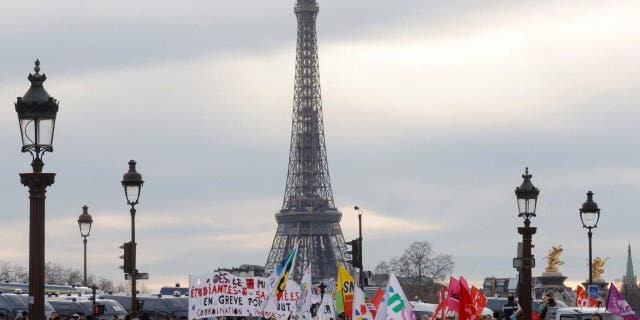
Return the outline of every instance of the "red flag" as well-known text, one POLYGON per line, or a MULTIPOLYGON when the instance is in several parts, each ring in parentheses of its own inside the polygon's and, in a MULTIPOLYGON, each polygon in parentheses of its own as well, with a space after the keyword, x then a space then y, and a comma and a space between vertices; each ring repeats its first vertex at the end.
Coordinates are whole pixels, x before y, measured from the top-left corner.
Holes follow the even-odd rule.
POLYGON ((460 289, 460 307, 458 310, 458 320, 478 320, 477 312, 476 311, 473 300, 468 290, 464 290, 460 289))
POLYGON ((384 296, 384 291, 382 288, 378 288, 376 294, 371 300, 372 305, 375 307, 376 311, 374 314, 372 311, 374 318, 379 308, 379 306, 384 296))
POLYGON ((431 315, 430 320, 436 320, 437 317, 440 313, 441 317, 440 319, 444 320, 446 318, 444 317, 446 305, 446 300, 444 299, 442 300, 441 300, 435 309, 433 314, 431 315))
POLYGON ((478 318, 481 318, 481 314, 486 304, 487 300, 483 292, 474 286, 472 286, 471 291, 471 297, 473 301, 477 314, 478 318))
POLYGON ((541 320, 538 314, 535 310, 532 310, 532 320, 541 320))
POLYGON ((589 296, 582 286, 578 284, 577 288, 576 301, 576 306, 581 307, 597 307, 597 301, 589 296))

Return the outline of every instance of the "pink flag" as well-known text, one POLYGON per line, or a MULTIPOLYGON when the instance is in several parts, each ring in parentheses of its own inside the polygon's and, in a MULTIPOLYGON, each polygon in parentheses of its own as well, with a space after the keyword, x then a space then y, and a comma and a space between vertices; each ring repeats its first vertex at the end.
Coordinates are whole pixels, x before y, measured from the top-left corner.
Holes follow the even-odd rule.
POLYGON ((460 287, 460 282, 456 279, 452 277, 450 277, 450 279, 447 296, 447 301, 446 305, 448 310, 453 310, 457 311, 459 309, 460 287))
POLYGON ((631 308, 628 303, 617 289, 613 283, 611 283, 607 303, 606 310, 614 314, 622 317, 626 320, 640 320, 640 319, 631 308))

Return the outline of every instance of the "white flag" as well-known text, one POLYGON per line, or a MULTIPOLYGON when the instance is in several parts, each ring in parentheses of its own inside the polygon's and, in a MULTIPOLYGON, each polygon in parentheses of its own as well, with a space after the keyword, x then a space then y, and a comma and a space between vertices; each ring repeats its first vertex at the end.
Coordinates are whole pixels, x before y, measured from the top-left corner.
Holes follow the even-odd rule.
POLYGON ((311 306, 312 293, 311 282, 311 274, 312 276, 311 264, 309 264, 305 269, 303 277, 300 284, 301 295, 298 300, 297 307, 297 314, 300 318, 307 319, 311 318, 310 310, 311 306))
POLYGON ((366 304, 364 292, 356 284, 355 287, 353 306, 353 311, 352 320, 373 320, 373 316, 368 308, 366 304))
POLYGON ((335 310, 334 300, 330 294, 325 293, 320 303, 320 307, 318 308, 316 316, 316 320, 325 320, 336 319, 335 310))
POLYGON ((394 274, 390 274, 388 284, 384 294, 383 299, 380 304, 376 315, 375 320, 391 320, 396 319, 411 320, 415 320, 415 315, 412 308, 403 291, 397 279, 394 274))

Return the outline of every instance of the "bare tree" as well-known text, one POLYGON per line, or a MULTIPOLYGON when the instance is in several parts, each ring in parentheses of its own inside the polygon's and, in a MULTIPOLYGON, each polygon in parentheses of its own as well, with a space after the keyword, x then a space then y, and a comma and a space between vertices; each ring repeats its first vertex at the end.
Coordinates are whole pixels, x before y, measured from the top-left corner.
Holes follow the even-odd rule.
POLYGON ((131 286, 126 283, 125 281, 121 281, 121 282, 113 287, 113 291, 118 292, 125 292, 128 290, 130 290, 131 286))
POLYGON ((83 282, 83 276, 80 270, 68 268, 64 270, 65 283, 68 285, 75 285, 79 284, 83 282))
POLYGON ((10 262, 4 261, 0 263, 0 280, 2 281, 11 282, 15 282, 15 276, 13 270, 14 270, 13 266, 10 262))
POLYGON ((56 263, 48 262, 45 265, 45 281, 47 284, 64 285, 66 284, 66 280, 65 269, 62 265, 56 263))
POLYGON ((429 241, 418 241, 413 243, 403 252, 401 256, 380 263, 376 268, 376 273, 394 273, 402 283, 408 296, 415 296, 427 300, 432 300, 440 283, 444 282, 453 270, 454 263, 451 255, 443 254, 436 254, 429 241))
POLYGON ((98 290, 105 292, 114 291, 114 288, 113 281, 109 279, 91 274, 87 277, 88 286, 89 285, 90 286, 94 284, 97 286, 98 290))
MULTIPOLYGON (((80 270, 71 268, 66 268, 59 264, 51 262, 47 262, 45 265, 45 280, 46 284, 65 285, 77 285, 83 282, 83 277, 80 270)), ((28 272, 26 267, 17 264, 13 264, 10 262, 0 261, 0 281, 15 282, 28 282, 28 272)), ((101 291, 114 291, 114 286, 113 281, 109 279, 91 274, 87 277, 88 284, 96 284, 101 291)))
POLYGON ((16 283, 17 282, 28 282, 29 275, 28 270, 27 268, 21 265, 15 264, 14 263, 13 270, 16 283))
POLYGON ((97 285, 99 289, 100 290, 104 292, 113 291, 114 289, 114 285, 112 280, 104 278, 101 277, 98 282, 97 285))

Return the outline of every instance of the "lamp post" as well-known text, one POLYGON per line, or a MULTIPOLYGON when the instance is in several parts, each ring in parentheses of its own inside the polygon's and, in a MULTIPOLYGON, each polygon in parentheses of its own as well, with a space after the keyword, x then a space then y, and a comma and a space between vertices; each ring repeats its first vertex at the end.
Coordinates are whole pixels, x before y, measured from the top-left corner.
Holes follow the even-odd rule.
POLYGON ((34 74, 29 74, 28 79, 32 84, 23 97, 18 97, 15 106, 18 117, 22 143, 22 152, 28 152, 32 157, 32 173, 20 173, 21 183, 29 188, 30 208, 29 249, 29 311, 32 319, 44 319, 44 281, 45 251, 45 210, 46 188, 54 183, 55 173, 42 173, 43 164, 42 157, 44 153, 53 151, 52 145, 56 115, 59 107, 58 101, 51 97, 43 87, 43 83, 46 79, 46 74, 40 74, 40 61, 35 60, 34 74))
POLYGON ((587 199, 579 210, 581 220, 584 228, 588 229, 589 258, 589 285, 593 285, 592 272, 592 229, 596 228, 599 221, 600 215, 600 210, 598 207, 597 203, 593 201, 593 192, 588 190, 587 195, 587 199))
POLYGON ((130 159, 129 164, 129 170, 124 174, 121 182, 124 189, 127 203, 130 207, 131 223, 131 261, 132 269, 129 274, 131 281, 131 299, 132 297, 131 308, 132 312, 138 312, 138 302, 136 296, 137 292, 136 285, 137 270, 136 267, 136 253, 135 230, 135 216, 136 212, 135 205, 138 204, 140 194, 143 182, 141 174, 136 171, 136 161, 130 159))
POLYGON ((87 277, 87 237, 89 236, 91 228, 93 221, 91 216, 88 212, 88 206, 82 206, 83 211, 81 215, 80 215, 78 219, 78 223, 81 235, 83 239, 84 249, 84 267, 83 286, 88 286, 87 277))
POLYGON ((522 175, 523 180, 522 184, 515 190, 519 212, 518 216, 524 218, 524 227, 518 227, 518 233, 523 236, 522 263, 520 269, 522 284, 519 300, 520 305, 523 310, 524 320, 531 320, 532 302, 532 280, 531 269, 536 265, 531 252, 532 246, 532 235, 536 233, 536 227, 530 227, 530 218, 536 216, 537 197, 538 197, 540 190, 533 185, 531 181, 532 176, 526 167, 525 174, 522 175))
POLYGON ((358 213, 358 227, 359 235, 358 240, 360 260, 359 267, 359 277, 358 284, 360 288, 364 288, 364 276, 362 262, 362 229, 362 211, 357 205, 353 207, 358 213))

